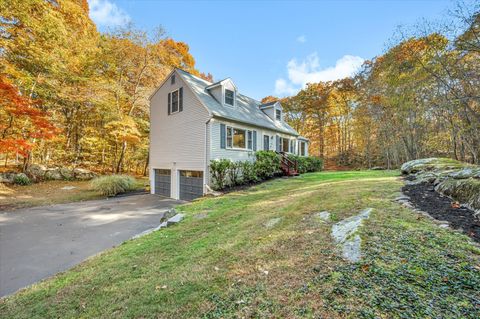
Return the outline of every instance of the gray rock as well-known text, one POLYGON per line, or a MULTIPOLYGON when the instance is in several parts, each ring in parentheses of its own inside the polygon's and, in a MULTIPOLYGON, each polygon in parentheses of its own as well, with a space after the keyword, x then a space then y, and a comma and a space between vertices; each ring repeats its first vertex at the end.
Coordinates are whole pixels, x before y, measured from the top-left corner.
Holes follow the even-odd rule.
POLYGON ((14 179, 17 173, 15 172, 7 172, 3 173, 0 173, 0 181, 1 183, 5 183, 10 184, 14 182, 14 179))
POLYGON ((63 177, 60 172, 60 169, 58 168, 49 168, 51 169, 47 169, 44 176, 46 180, 62 180, 63 178, 63 177))
POLYGON ((321 211, 323 212, 318 212, 314 214, 314 216, 324 221, 329 221, 331 216, 331 214, 327 211, 321 211))
POLYGON ((73 179, 73 171, 71 169, 65 168, 60 168, 59 171, 62 176, 62 178, 66 180, 70 180, 73 179))
POLYGON ((73 173, 73 178, 80 180, 88 180, 92 179, 97 176, 97 174, 91 171, 85 169, 79 168, 75 168, 72 173, 73 173))
POLYGON ((65 186, 60 189, 64 190, 71 190, 77 188, 74 186, 65 186))
POLYGON ((360 261, 361 257, 361 239, 359 235, 355 235, 353 238, 347 241, 343 244, 342 251, 342 257, 347 260, 351 262, 356 262, 360 261))
POLYGON ((275 217, 277 218, 273 218, 267 221, 264 225, 266 228, 272 228, 280 222, 283 218, 281 217, 275 217))
POLYGON ((341 221, 333 225, 331 234, 336 243, 341 246, 342 256, 345 259, 352 262, 358 262, 361 258, 361 240, 360 236, 356 233, 358 229, 361 225, 363 220, 369 218, 372 208, 368 208, 356 215, 341 221))
POLYGON ((47 169, 44 165, 33 164, 29 166, 26 172, 27 174, 32 180, 37 181, 43 180, 47 169))
POLYGON ((361 224, 363 220, 369 218, 370 213, 374 209, 368 208, 364 210, 359 214, 341 221, 337 223, 332 226, 332 236, 337 243, 341 243, 345 242, 348 238, 350 236, 356 232, 358 228, 361 224))
POLYGON ((184 216, 184 214, 178 214, 172 217, 167 220, 167 226, 172 226, 170 225, 176 224, 183 220, 184 216))

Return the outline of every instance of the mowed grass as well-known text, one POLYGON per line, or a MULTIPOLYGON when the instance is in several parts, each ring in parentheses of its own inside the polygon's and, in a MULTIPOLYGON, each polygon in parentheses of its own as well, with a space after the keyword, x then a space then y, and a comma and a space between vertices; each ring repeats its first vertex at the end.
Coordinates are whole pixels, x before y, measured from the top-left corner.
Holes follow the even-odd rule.
POLYGON ((85 262, 69 271, 26 289, 0 301, 0 317, 5 318, 220 318, 374 318, 411 317, 480 318, 480 297, 479 250, 467 237, 453 231, 442 229, 420 216, 392 201, 398 194, 402 183, 396 171, 358 171, 354 172, 326 172, 306 174, 298 178, 278 179, 220 197, 203 199, 177 208, 186 214, 186 219, 180 224, 125 243, 85 262), (361 229, 364 260, 351 264, 338 257, 337 249, 329 235, 332 223, 356 214, 367 206, 375 209, 361 229), (312 213, 325 210, 332 213, 333 222, 321 222, 312 213), (265 224, 276 217, 282 219, 270 229, 265 224))

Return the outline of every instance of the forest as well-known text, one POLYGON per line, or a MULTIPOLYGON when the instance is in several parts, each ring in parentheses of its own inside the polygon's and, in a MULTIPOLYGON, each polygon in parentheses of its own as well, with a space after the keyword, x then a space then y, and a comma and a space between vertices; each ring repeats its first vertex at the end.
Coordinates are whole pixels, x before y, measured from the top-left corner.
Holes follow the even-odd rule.
MULTIPOLYGON (((210 80, 213 75, 198 72, 188 44, 171 39, 161 28, 147 32, 130 25, 101 34, 88 15, 87 0, 0 0, 0 160, 4 166, 15 165, 24 169, 32 163, 81 167, 103 172, 147 174, 148 160, 149 112, 148 97, 173 67, 177 67, 210 80)), ((458 4, 441 24, 425 22, 407 31, 399 29, 386 52, 365 62, 360 72, 354 77, 330 82, 310 83, 296 95, 281 99, 289 123, 299 132, 310 139, 310 153, 336 166, 394 168, 408 160, 431 156, 445 156, 473 163, 480 163, 480 15, 478 5, 471 7, 458 4)), ((268 95, 263 101, 279 99, 268 95)))
MULTIPOLYGON (((408 30, 399 29, 391 46, 385 53, 365 62, 360 72, 354 77, 331 82, 312 83, 294 96, 282 99, 282 105, 286 108, 289 120, 293 127, 311 141, 310 152, 323 158, 335 166, 395 168, 408 160, 434 156, 448 157, 473 163, 480 163, 480 12, 478 2, 472 7, 458 2, 441 23, 423 22, 408 30)), ((263 101, 276 99, 270 96, 263 101)))

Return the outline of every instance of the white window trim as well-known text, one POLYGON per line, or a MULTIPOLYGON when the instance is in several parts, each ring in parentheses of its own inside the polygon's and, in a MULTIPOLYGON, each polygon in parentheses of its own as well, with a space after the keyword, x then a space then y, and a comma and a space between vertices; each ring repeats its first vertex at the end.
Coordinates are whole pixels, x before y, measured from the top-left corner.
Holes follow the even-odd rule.
POLYGON ((253 151, 253 145, 254 141, 253 134, 253 130, 251 130, 243 128, 226 125, 226 132, 225 137, 226 139, 225 144, 225 148, 231 150, 251 151, 253 151), (234 129, 245 131, 245 148, 234 147, 233 142, 233 130, 236 130, 234 129), (228 130, 232 128, 232 147, 228 146, 228 130), (248 148, 248 137, 250 131, 252 138, 252 148, 248 148))
POLYGON ((283 113, 282 115, 282 110, 277 108, 275 108, 275 114, 274 114, 276 122, 277 121, 282 121, 283 113), (277 111, 280 112, 280 119, 277 118, 277 111))
POLYGON ((180 97, 179 90, 180 88, 177 89, 170 92, 170 107, 171 105, 170 115, 175 114, 180 112, 180 97), (177 92, 177 111, 173 112, 173 93, 176 92, 177 92))
POLYGON ((222 93, 223 105, 228 107, 232 107, 232 108, 236 106, 236 90, 231 90, 227 88, 223 87, 222 93), (226 96, 226 90, 232 91, 233 93, 233 105, 228 104, 225 102, 226 96))

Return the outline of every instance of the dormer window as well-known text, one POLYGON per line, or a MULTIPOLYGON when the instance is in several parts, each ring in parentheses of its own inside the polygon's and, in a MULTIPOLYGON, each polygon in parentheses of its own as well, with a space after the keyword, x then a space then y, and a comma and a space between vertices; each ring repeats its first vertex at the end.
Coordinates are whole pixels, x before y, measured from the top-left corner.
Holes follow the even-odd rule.
POLYGON ((234 106, 234 91, 226 89, 225 90, 225 104, 227 105, 234 106))
POLYGON ((281 110, 277 109, 275 111, 276 120, 281 121, 281 110))

